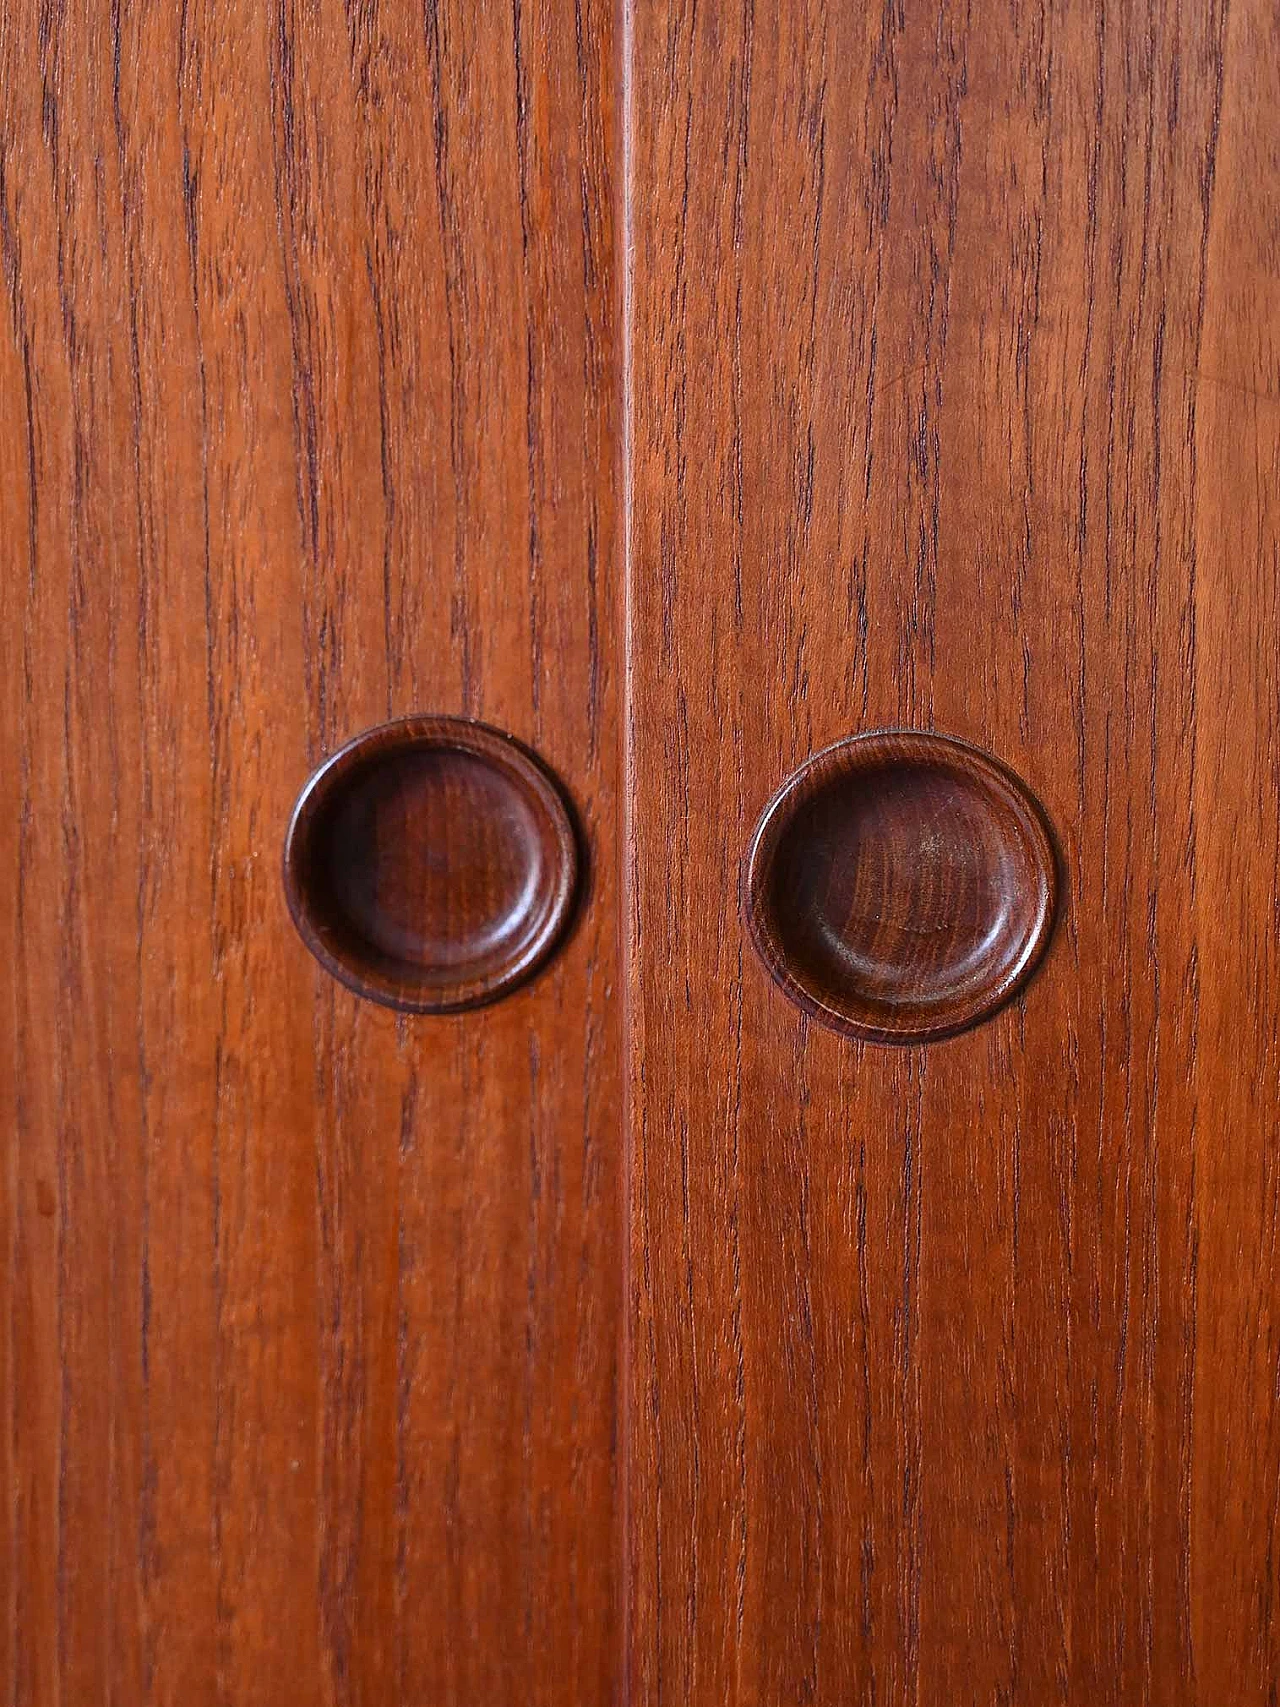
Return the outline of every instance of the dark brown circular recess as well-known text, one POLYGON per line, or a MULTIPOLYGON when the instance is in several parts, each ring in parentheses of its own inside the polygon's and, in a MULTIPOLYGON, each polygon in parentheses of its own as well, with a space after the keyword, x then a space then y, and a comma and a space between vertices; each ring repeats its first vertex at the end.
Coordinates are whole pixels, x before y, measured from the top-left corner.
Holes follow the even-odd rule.
POLYGON ((324 966, 353 991, 389 1006, 413 1012, 452 1012, 489 1003, 531 977, 555 947, 569 920, 578 880, 577 840, 565 800, 543 763, 512 737, 487 725, 448 716, 421 716, 382 725, 362 733, 325 762, 307 782, 295 807, 285 842, 284 877, 290 911, 304 940, 324 966))
POLYGON ((745 872, 744 905, 753 941, 776 982, 805 1010, 839 1031, 868 1041, 914 1043, 951 1035, 990 1015, 1026 982, 1048 943, 1057 904, 1057 863, 1051 834, 1041 809, 1020 781, 994 758, 955 738, 911 731, 886 731, 851 737, 821 752, 793 774, 765 809, 752 841, 745 872))

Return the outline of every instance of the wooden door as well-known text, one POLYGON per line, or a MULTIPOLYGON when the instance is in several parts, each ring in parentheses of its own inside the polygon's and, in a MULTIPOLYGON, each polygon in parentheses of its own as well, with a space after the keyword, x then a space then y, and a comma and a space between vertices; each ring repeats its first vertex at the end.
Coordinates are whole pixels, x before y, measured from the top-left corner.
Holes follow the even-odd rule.
POLYGON ((1280 1339, 1272 1274, 1280 1210, 1280 509, 1280 22, 1264 0, 1122 6, 582 0, 15 4, 0 22, 0 531, 6 799, 5 951, 0 1676, 13 1704, 556 1703, 1262 1707, 1280 1692, 1280 1339), (533 978, 462 1013, 406 1013, 354 993, 311 955, 286 906, 281 851, 298 791, 348 738, 406 715, 482 719, 541 760, 568 805, 580 869, 573 918, 533 978))
POLYGON ((20 4, 0 28, 5 312, 2 363, 6 836, 5 1331, 0 1343, 4 1509, 0 1675, 21 1706, 606 1701, 615 1675, 620 1073, 616 967, 617 575, 612 19, 606 6, 547 3, 480 16, 471 5, 20 4), (284 907, 280 848, 294 797, 322 756, 366 726, 422 709, 484 718, 535 745, 569 788, 592 852, 592 893, 571 940, 538 984, 482 1011, 419 1021, 350 995, 308 955, 284 907))

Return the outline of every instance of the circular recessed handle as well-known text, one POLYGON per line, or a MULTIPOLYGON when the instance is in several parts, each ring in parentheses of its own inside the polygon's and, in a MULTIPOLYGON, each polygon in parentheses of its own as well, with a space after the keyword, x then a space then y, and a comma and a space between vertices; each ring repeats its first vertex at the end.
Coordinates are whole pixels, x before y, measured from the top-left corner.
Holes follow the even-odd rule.
POLYGON ((577 837, 565 798, 547 767, 514 737, 484 724, 447 716, 421 716, 377 726, 356 737, 324 763, 306 783, 295 806, 284 846, 284 880, 289 907, 301 936, 320 962, 352 991, 388 1006, 420 1013, 454 1012, 491 1002, 532 977, 562 939, 571 915, 579 869, 577 837))
POLYGON ((1058 894, 1057 860, 1047 818, 1026 787, 995 758, 955 738, 914 731, 885 731, 847 738, 815 756, 791 776, 765 809, 748 852, 743 901, 752 940, 773 978, 799 1006, 839 1032, 872 1042, 915 1043, 947 1036, 985 1019, 1024 986, 1044 952, 1053 928, 1058 894))

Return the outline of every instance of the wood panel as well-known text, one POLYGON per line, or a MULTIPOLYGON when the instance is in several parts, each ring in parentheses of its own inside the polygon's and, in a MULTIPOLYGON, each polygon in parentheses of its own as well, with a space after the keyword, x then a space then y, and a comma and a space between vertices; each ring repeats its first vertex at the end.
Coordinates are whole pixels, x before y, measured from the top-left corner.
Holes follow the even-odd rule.
POLYGON ((615 1654, 618 1025, 614 1015, 615 607, 612 12, 594 0, 517 0, 511 5, 153 0, 132 7, 18 0, 0 20, 0 551, 3 555, 5 1049, 0 1464, 0 1691, 17 1707, 91 1703, 561 1702, 608 1698, 615 1654), (291 800, 323 754, 366 725, 411 710, 480 715, 534 745, 575 795, 593 851, 591 904, 552 970, 499 1007, 454 1019, 401 1019, 346 994, 311 960, 287 919, 278 862, 291 800))
POLYGON ((716 1702, 1263 1704, 1280 1676, 1274 1541, 1280 1506, 1277 1364, 1278 680, 1277 23, 1265 5, 735 4, 152 1, 128 8, 18 0, 0 22, 0 673, 5 697, 3 1179, 0 1329, 0 1678, 12 1703, 716 1702), (962 1037, 899 1050, 837 1038, 790 1006, 753 955, 737 908, 741 853, 775 786, 827 741, 892 724, 971 739, 1016 768, 1058 827, 1065 904, 1048 960, 1017 1004, 962 1037), (532 744, 566 781, 582 816, 592 875, 577 929, 547 974, 497 1007, 451 1018, 398 1018, 346 994, 311 961, 285 915, 278 854, 291 800, 320 756, 366 725, 411 710, 484 716, 532 744), (618 833, 626 846, 625 967, 616 964, 618 833), (614 185, 623 172, 625 280, 614 260, 614 185))
POLYGON ((1273 1553, 1280 1474, 1276 1376, 1277 934, 1277 267, 1280 40, 1271 7, 1148 5, 694 5, 630 8, 628 104, 628 763, 630 1672, 643 1703, 1259 1703, 1272 1701, 1280 1669, 1273 1553), (1014 767, 1045 804, 1060 837, 1066 907, 1045 966, 1016 1005, 960 1038, 899 1050, 841 1040, 787 1003, 751 953, 738 912, 739 861, 761 808, 794 766, 837 737, 887 724, 932 728, 975 741, 1014 767))

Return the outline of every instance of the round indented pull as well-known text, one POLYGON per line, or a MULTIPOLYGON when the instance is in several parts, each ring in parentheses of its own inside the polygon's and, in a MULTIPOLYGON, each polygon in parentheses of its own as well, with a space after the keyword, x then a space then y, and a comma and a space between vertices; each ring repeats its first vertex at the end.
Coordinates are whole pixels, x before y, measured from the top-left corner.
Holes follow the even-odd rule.
POLYGON ((451 1012, 490 1002, 529 978, 553 950, 568 923, 578 880, 577 840, 565 801, 547 768, 513 737, 480 723, 444 716, 421 716, 386 724, 360 734, 321 766, 307 783, 295 807, 285 843, 284 874, 288 904, 301 935, 323 965, 355 992, 395 1008, 416 1012, 451 1012))
POLYGON ((749 848, 743 900, 753 941, 775 980, 799 1006, 839 1031, 869 1041, 912 1043, 944 1037, 986 1018, 1026 982, 1048 943, 1057 902, 1057 863, 1047 820, 1025 787, 995 759, 960 740, 921 732, 891 731, 853 737, 824 750, 791 776, 765 810, 749 848))

